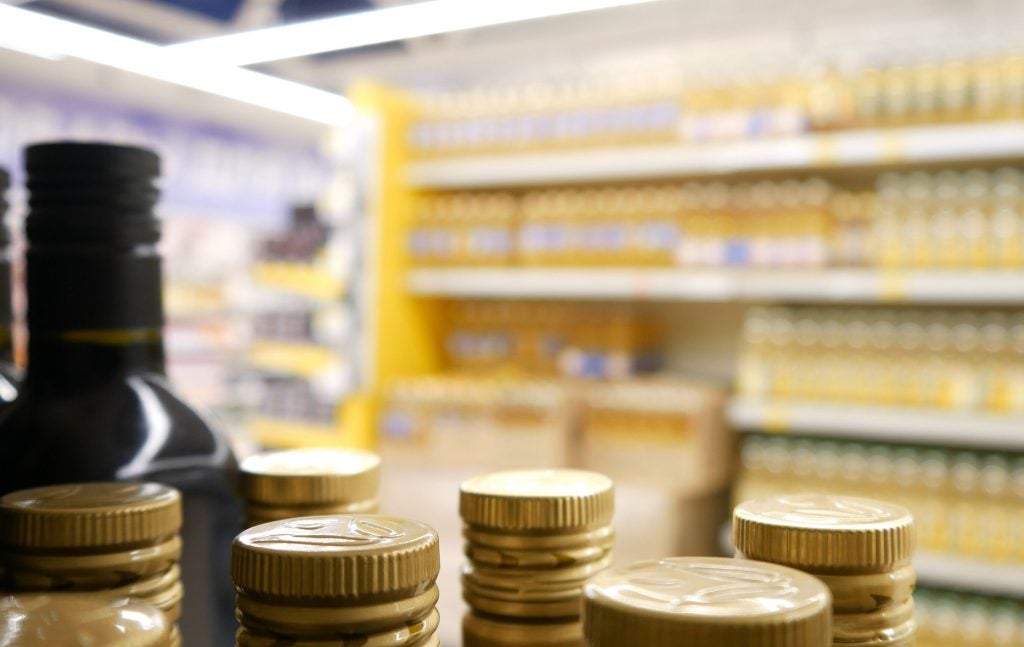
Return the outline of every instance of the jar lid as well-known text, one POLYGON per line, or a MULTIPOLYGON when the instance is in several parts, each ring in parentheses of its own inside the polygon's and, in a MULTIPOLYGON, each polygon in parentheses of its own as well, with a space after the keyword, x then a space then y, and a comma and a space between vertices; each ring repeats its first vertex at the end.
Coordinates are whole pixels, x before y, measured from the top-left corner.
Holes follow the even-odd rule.
POLYGON ((811 575, 786 567, 748 560, 704 557, 681 557, 639 562, 627 568, 604 571, 584 586, 583 627, 590 647, 618 647, 622 645, 644 645, 648 647, 705 647, 709 645, 728 645, 732 647, 821 647, 832 644, 831 597, 825 585, 811 575))
POLYGON ((108 547, 148 543, 176 534, 182 525, 180 492, 171 487, 155 483, 124 483, 102 482, 48 486, 13 492, 0 498, 0 545, 18 549, 108 547))
POLYGON ((13 647, 84 647, 96 645, 107 647, 165 647, 169 645, 169 625, 163 614, 153 607, 122 599, 114 600, 95 594, 49 593, 18 594, 0 598, 0 644, 13 647))
POLYGON ((380 457, 372 452, 354 449, 308 448, 256 454, 245 459, 240 466, 240 480, 243 496, 251 503, 272 506, 332 504, 353 503, 376 499, 379 489, 380 457))
POLYGON ((614 510, 614 491, 611 479, 598 473, 576 470, 524 470, 498 472, 472 478, 463 483, 460 490, 460 514, 467 525, 509 531, 558 531, 610 524, 614 510))
POLYGON ((244 531, 234 539, 232 554, 232 578, 238 594, 290 598, 358 598, 403 597, 424 591, 436 581, 440 565, 438 536, 434 529, 423 523, 396 517, 368 515, 340 515, 297 518, 263 524, 244 531))
POLYGON ((914 549, 915 539, 912 513, 902 506, 877 500, 819 494, 795 494, 745 502, 736 507, 733 517, 733 538, 737 550, 750 559, 769 561, 813 572, 882 572, 910 564, 914 549))

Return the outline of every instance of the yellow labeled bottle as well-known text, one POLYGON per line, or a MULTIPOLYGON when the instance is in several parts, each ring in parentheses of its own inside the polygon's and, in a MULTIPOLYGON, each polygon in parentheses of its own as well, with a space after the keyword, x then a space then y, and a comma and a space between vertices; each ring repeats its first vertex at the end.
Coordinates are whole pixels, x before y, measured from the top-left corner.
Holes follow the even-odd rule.
POLYGON ((164 615, 156 608, 126 599, 111 599, 99 594, 63 593, 31 593, 0 598, 0 645, 7 647, 166 647, 172 645, 169 625, 164 615))
POLYGON ((821 578, 830 587, 834 601, 834 645, 847 647, 909 646, 914 644, 916 628, 912 595, 916 579, 911 561, 915 542, 913 517, 905 507, 877 500, 819 494, 796 494, 744 502, 734 510, 733 536, 738 556, 780 564, 805 571, 821 578))
POLYGON ((110 597, 124 597, 153 606, 164 612, 171 627, 171 645, 178 645, 180 640, 176 624, 180 616, 183 594, 179 566, 182 544, 178 534, 182 524, 181 497, 176 489, 156 483, 90 483, 52 486, 17 491, 0 498, 0 561, 8 587, 14 591, 91 591, 110 597))
POLYGON ((581 647, 582 635, 579 623, 581 589, 586 580, 610 566, 614 533, 611 523, 614 507, 613 481, 597 473, 574 470, 525 470, 493 473, 468 480, 461 486, 460 505, 468 562, 463 569, 463 595, 471 610, 464 619, 463 647, 581 647))
POLYGON ((338 515, 297 518, 268 523, 245 530, 235 539, 232 552, 232 577, 237 595, 237 617, 241 625, 236 635, 237 647, 273 647, 350 644, 365 647, 439 647, 436 579, 440 568, 438 536, 432 528, 420 522, 394 517, 370 515, 338 515))
POLYGON ((639 562, 625 568, 606 571, 589 581, 584 588, 583 624, 587 647, 827 647, 832 644, 831 599, 828 589, 818 579, 794 569, 755 561, 708 557, 677 557, 639 562))
POLYGON ((289 518, 333 514, 361 514, 378 512, 380 457, 369 451, 350 449, 307 448, 258 454, 245 459, 240 466, 240 480, 241 490, 246 501, 249 526, 289 518))

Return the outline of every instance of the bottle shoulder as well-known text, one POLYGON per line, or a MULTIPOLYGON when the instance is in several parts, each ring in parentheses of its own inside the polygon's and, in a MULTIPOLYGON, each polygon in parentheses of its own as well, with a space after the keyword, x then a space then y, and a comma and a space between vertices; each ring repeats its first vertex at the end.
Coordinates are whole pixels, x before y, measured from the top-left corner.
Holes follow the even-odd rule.
POLYGON ((50 389, 27 381, 15 400, 0 412, 0 473, 14 473, 29 469, 48 474, 60 481, 144 478, 161 472, 234 468, 234 458, 228 442, 202 415, 175 394, 166 379, 158 375, 138 374, 72 389, 50 389))

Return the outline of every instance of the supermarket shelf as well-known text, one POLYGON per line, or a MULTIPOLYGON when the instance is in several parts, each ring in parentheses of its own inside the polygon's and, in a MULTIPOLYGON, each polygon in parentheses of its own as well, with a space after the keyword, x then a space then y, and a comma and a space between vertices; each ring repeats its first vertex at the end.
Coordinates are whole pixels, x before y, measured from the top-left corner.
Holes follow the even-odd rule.
POLYGON ((1024 599, 1024 565, 987 562, 951 555, 926 553, 915 555, 915 564, 919 584, 933 588, 962 590, 990 595, 1024 599))
POLYGON ((253 368, 310 378, 320 375, 339 364, 339 352, 329 347, 305 342, 282 342, 268 341, 254 341, 246 353, 247 361, 253 368))
POLYGON ((737 396, 728 405, 729 422, 738 429, 803 433, 815 436, 917 444, 930 444, 1010 451, 1024 451, 1024 417, 1017 416, 901 408, 890 408, 811 402, 766 400, 737 396))
POLYGON ((754 272, 727 270, 565 268, 500 268, 456 267, 412 270, 407 280, 410 291, 421 296, 444 296, 470 298, 644 299, 651 300, 720 302, 729 301, 763 301, 863 303, 877 302, 964 305, 1024 304, 1024 273, 1012 271, 967 271, 945 270, 894 272, 871 270, 769 270, 754 272))
POLYGON ((330 425, 288 420, 260 416, 249 419, 246 426, 254 440, 262 446, 278 448, 294 448, 314 446, 332 446, 344 444, 340 427, 330 425))
POLYGON ((542 153, 468 156, 414 163, 407 166, 407 182, 415 187, 440 189, 457 188, 542 185, 579 182, 725 174, 748 171, 820 169, 830 167, 848 167, 1010 158, 1024 156, 1024 121, 997 122, 867 130, 805 135, 787 138, 692 145, 675 144, 592 149, 542 153))
MULTIPOLYGON (((917 552, 914 557, 914 565, 919 585, 933 588, 966 591, 987 595, 1017 598, 1024 598, 1024 565, 1000 563, 978 560, 952 554, 930 553, 917 552)), ((731 523, 726 522, 722 527, 719 536, 720 549, 723 555, 733 555, 735 551, 732 541, 731 523)))
POLYGON ((345 292, 345 282, 338 277, 330 275, 323 269, 311 264, 288 262, 262 262, 253 267, 253 280, 256 285, 273 290, 299 295, 310 299, 324 301, 341 299, 345 292))

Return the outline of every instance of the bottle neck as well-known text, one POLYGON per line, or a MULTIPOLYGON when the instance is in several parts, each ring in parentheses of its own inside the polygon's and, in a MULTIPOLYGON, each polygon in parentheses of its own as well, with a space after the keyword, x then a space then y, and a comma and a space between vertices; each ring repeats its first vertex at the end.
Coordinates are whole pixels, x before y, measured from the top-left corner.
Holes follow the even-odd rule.
POLYGON ((96 381, 141 373, 164 373, 164 358, 162 336, 163 319, 160 258, 154 245, 39 244, 31 241, 26 256, 26 278, 28 305, 29 357, 26 385, 37 388, 46 383, 81 383, 82 379, 96 381))
POLYGON ((96 383, 138 374, 163 374, 165 369, 162 334, 159 328, 152 329, 73 331, 54 333, 31 334, 29 341, 29 364, 26 376, 26 386, 57 386, 61 384, 77 384, 96 383))

